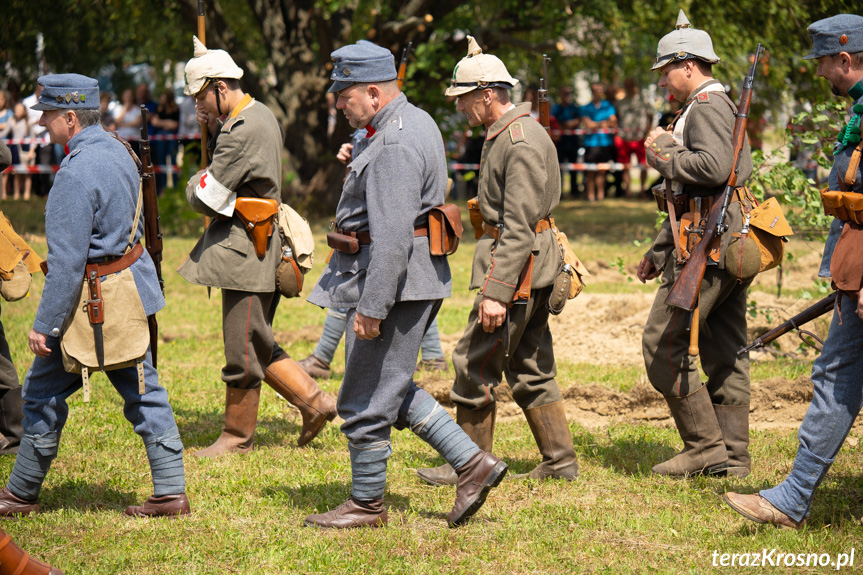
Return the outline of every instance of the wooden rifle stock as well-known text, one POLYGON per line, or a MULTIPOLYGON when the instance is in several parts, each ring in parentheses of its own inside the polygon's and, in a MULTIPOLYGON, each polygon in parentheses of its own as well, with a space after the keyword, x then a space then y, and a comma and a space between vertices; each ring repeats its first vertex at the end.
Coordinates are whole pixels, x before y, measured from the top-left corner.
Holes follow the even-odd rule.
POLYGON ((551 59, 545 54, 542 55, 542 76, 540 80, 540 87, 537 93, 539 118, 539 122, 546 130, 550 130, 549 105, 547 85, 547 64, 551 59))
MULTIPOLYGON (((197 35, 200 42, 206 46, 205 21, 205 7, 204 0, 198 0, 197 5, 197 35)), ((201 168, 206 169, 209 163, 207 146, 208 138, 208 128, 206 122, 200 122, 200 129, 201 151, 201 168)))
POLYGON ((782 324, 770 330, 739 350, 738 355, 763 347, 783 335, 793 330, 798 330, 800 326, 813 320, 830 311, 834 308, 838 294, 835 290, 834 292, 790 319, 782 324))
POLYGON ((399 89, 401 90, 406 76, 406 68, 409 54, 413 43, 409 41, 402 54, 397 74, 397 80, 399 89))
MULTIPOLYGON (((141 110, 142 119, 141 130, 141 137, 139 141, 139 148, 141 164, 144 228, 144 237, 147 251, 153 261, 162 294, 164 295, 164 282, 161 268, 163 245, 155 182, 155 172, 153 167, 147 130, 147 108, 142 105, 141 110)), ((148 316, 151 354, 154 369, 157 365, 158 326, 155 314, 148 316)))
MULTIPOLYGON (((745 143, 747 121, 752 97, 755 71, 762 51, 760 42, 757 47, 753 63, 745 79, 733 133, 733 168, 724 190, 714 195, 707 221, 704 225, 701 239, 692 250, 688 259, 680 275, 672 287, 665 301, 669 305, 691 311, 695 307, 701 283, 705 273, 710 250, 715 240, 727 230, 726 217, 728 206, 737 183, 740 159, 745 143)), ((672 205, 668 209, 674 209, 672 205)))

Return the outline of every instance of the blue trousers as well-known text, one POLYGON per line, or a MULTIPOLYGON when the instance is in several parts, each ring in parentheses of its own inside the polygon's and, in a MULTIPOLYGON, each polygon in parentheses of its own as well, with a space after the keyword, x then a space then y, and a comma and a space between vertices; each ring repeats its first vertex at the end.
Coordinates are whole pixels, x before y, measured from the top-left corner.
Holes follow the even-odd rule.
POLYGON ((814 493, 828 471, 863 406, 863 386, 860 381, 863 370, 863 321, 856 314, 856 301, 843 294, 839 299, 838 311, 834 312, 828 336, 820 355, 814 364, 811 378, 814 389, 814 395, 798 433, 799 447, 791 473, 781 484, 771 489, 764 490, 759 493, 778 509, 797 522, 808 516, 814 493))
MULTIPOLYGON (((30 500, 36 500, 49 468, 59 449, 59 440, 68 416, 67 398, 83 386, 81 374, 67 373, 63 367, 59 338, 48 336, 46 344, 52 351, 48 357, 35 357, 32 365, 25 378, 23 389, 24 409, 24 438, 9 481, 9 489, 18 496, 30 500)), ((153 366, 149 349, 144 363, 145 394, 139 395, 137 369, 133 367, 106 372, 107 377, 124 400, 124 414, 144 443, 151 462, 167 459, 174 462, 170 471, 164 471, 168 484, 159 485, 160 477, 154 477, 156 495, 178 494, 184 492, 184 479, 182 473, 182 444, 167 392, 158 382, 158 373, 153 366)))

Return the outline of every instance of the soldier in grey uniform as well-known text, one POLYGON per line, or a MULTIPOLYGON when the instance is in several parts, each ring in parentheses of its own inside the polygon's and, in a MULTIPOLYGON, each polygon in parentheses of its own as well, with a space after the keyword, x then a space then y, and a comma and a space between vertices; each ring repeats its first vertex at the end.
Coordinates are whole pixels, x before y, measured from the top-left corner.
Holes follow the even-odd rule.
MULTIPOLYGON (((755 523, 769 523, 785 528, 800 528, 806 521, 815 492, 830 468, 863 406, 863 388, 860 377, 863 370, 863 277, 859 254, 863 253, 863 238, 859 226, 850 221, 836 217, 832 223, 818 276, 832 277, 834 282, 850 282, 850 286, 842 285, 827 338, 812 370, 813 398, 798 432, 798 450, 790 475, 778 486, 748 495, 728 492, 724 500, 736 511, 755 523), (841 264, 833 264, 843 261, 856 260, 858 267, 852 266, 846 274, 841 264)), ((808 29, 813 45, 812 51, 805 58, 818 60, 817 74, 829 82, 834 95, 848 97, 853 101, 849 122, 834 146, 834 162, 829 177, 829 190, 863 194, 863 172, 860 168, 861 144, 861 120, 863 116, 863 15, 841 14, 814 22, 808 29)), ((856 221, 863 215, 857 207, 856 221)))
POLYGON ((456 468, 459 477, 455 505, 447 517, 450 527, 462 524, 480 508, 491 488, 500 483, 508 467, 493 455, 480 450, 431 396, 414 384, 413 375, 422 337, 452 287, 447 257, 431 255, 428 238, 428 212, 444 201, 447 183, 444 146, 441 135, 431 116, 410 104, 399 89, 393 55, 387 50, 365 41, 333 51, 332 92, 338 94, 337 106, 355 129, 367 128, 372 135, 365 150, 351 162, 336 213, 335 232, 358 241, 358 251, 339 246, 307 300, 322 307, 347 309, 348 328, 345 343, 345 373, 338 399, 338 413, 345 421, 341 429, 348 438, 352 472, 351 498, 327 513, 309 515, 306 525, 324 528, 376 527, 387 523, 387 512, 383 502, 392 428, 410 428, 456 468))
MULTIPOLYGON (((124 145, 100 126, 99 95, 97 80, 76 74, 40 76, 41 94, 33 109, 43 111, 39 123, 47 129, 52 142, 69 150, 57 173, 46 206, 47 272, 44 288, 29 339, 29 347, 36 356, 23 384, 24 432, 15 463, 6 488, 0 491, 0 516, 28 514, 39 510, 38 499, 44 479, 58 451, 60 437, 68 415, 67 397, 82 387, 82 375, 65 371, 60 347, 61 329, 78 302, 87 263, 105 264, 119 260, 128 245, 140 192, 140 178, 135 162, 124 145)), ((144 442, 152 473, 154 493, 142 506, 129 506, 126 515, 141 516, 185 515, 190 512, 184 481, 183 447, 166 390, 161 386, 148 349, 143 367, 146 392, 140 395, 137 368, 131 367, 105 372, 108 378, 124 400, 124 414, 144 442)), ((152 259, 144 249, 142 254, 129 265, 145 314, 153 315, 165 305, 152 259)), ((143 234, 143 220, 138 219, 135 241, 143 234)), ((110 302, 106 302, 106 313, 110 313, 110 302)))
MULTIPOLYGON (((0 455, 13 453, 17 453, 22 433, 23 406, 22 391, 17 372, 12 360, 2 321, 0 321, 0 455)), ((8 168, 12 161, 11 152, 4 142, 0 141, 0 172, 8 168)))
MULTIPOLYGON (((746 298, 751 279, 740 281, 724 269, 724 253, 734 233, 739 233, 743 225, 742 203, 736 191, 728 211, 728 232, 723 234, 718 264, 707 266, 698 300, 701 363, 709 381, 702 383, 694 356, 689 355, 691 313, 665 304, 665 299, 684 266, 677 261, 676 238, 668 217, 664 222, 657 238, 638 266, 637 275, 642 282, 661 276, 662 280, 643 333, 643 352, 649 381, 665 397, 684 445, 682 453, 653 467, 654 474, 685 476, 698 473, 748 475, 750 468, 748 419, 750 398, 749 356, 736 353, 746 342, 746 298)), ((692 27, 681 9, 676 29, 659 41, 654 69, 661 73, 659 85, 685 105, 670 129, 656 127, 645 141, 648 164, 660 172, 673 200, 668 207, 679 218, 693 203, 706 202, 725 185, 733 169, 733 131, 737 109, 711 71, 717 61, 709 34, 692 27)), ((737 183, 741 186, 753 173, 748 138, 741 155, 737 183)))
MULTIPOLYGON (((562 191, 556 148, 544 128, 530 116, 530 104, 512 105, 508 90, 517 84, 497 57, 483 53, 470 35, 468 54, 456 67, 446 96, 457 96, 457 110, 465 114, 471 127, 484 124, 487 134, 480 167, 478 201, 485 232, 476 245, 470 288, 479 290, 464 333, 453 353, 455 380, 450 396, 456 405, 458 422, 481 448, 491 451, 496 411, 494 391, 505 373, 515 400, 524 413, 542 456, 542 462, 522 478, 574 480, 578 474, 578 463, 557 383, 552 337, 548 324, 548 301, 563 260, 553 230, 552 210, 558 205, 562 191), (513 301, 522 270, 532 258, 532 281, 527 299, 513 301)), ((450 465, 418 470, 419 477, 434 485, 451 484, 455 478, 450 465)))
POLYGON ((226 386, 225 422, 221 436, 210 446, 194 454, 203 458, 250 451, 253 445, 262 379, 301 411, 303 426, 297 443, 300 447, 312 440, 335 415, 335 404, 275 341, 271 325, 281 295, 276 290, 275 276, 282 249, 277 231, 268 239, 263 258, 257 255, 252 241, 236 211, 236 203, 244 198, 262 198, 281 202, 281 156, 284 138, 280 126, 270 110, 243 92, 238 81, 244 73, 223 50, 208 50, 194 37, 195 55, 186 65, 186 94, 195 97, 198 121, 207 123, 211 137, 208 146, 212 160, 208 168, 197 173, 188 183, 186 193, 190 206, 213 220, 178 271, 190 283, 222 289, 223 334, 226 363, 221 374, 226 386))

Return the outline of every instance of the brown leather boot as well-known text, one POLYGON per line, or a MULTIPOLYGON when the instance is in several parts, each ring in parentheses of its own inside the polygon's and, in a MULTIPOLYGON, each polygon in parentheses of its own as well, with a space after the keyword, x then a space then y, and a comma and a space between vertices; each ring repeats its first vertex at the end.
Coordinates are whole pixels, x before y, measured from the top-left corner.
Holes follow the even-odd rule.
POLYGON ((39 512, 40 507, 37 501, 28 501, 20 498, 15 495, 5 486, 0 492, 0 516, 4 517, 13 516, 20 516, 29 515, 30 513, 39 512))
POLYGON ((160 496, 161 497, 151 496, 140 506, 130 506, 125 509, 124 514, 128 516, 139 517, 164 517, 175 518, 181 516, 188 515, 191 513, 189 500, 186 494, 182 493, 183 494, 160 496))
POLYGON ((327 421, 333 420, 336 415, 336 403, 330 396, 321 390, 313 379, 290 357, 283 357, 270 364, 267 368, 264 381, 300 410, 303 423, 297 445, 302 446, 310 442, 323 428, 327 421))
POLYGON ((330 364, 324 361, 313 354, 312 354, 296 363, 310 376, 316 378, 328 379, 331 374, 330 364))
POLYGON ((249 389, 242 389, 226 387, 225 424, 221 435, 211 446, 193 453, 197 457, 214 457, 237 453, 246 453, 252 449, 254 431, 256 426, 258 409, 260 397, 260 387, 249 389))
POLYGON ((751 458, 748 450, 749 440, 749 405, 735 406, 713 404, 714 409, 726 448, 728 460, 725 475, 741 478, 748 476, 751 470, 751 458))
POLYGON ((383 499, 367 501, 359 501, 351 497, 338 507, 325 513, 309 515, 304 522, 305 526, 323 528, 343 529, 361 527, 368 527, 375 528, 385 526, 388 520, 387 511, 383 504, 383 499))
POLYGON ((531 430, 544 460, 529 473, 515 475, 511 479, 563 479, 571 481, 577 478, 579 469, 577 458, 574 448, 571 432, 567 421, 562 402, 556 402, 551 404, 523 410, 531 430))
POLYGON ((481 451, 476 454, 463 466, 457 471, 458 477, 456 500, 451 511, 447 516, 449 527, 455 527, 462 525, 482 507, 490 490, 500 484, 506 473, 509 466, 491 453, 481 451))
MULTIPOLYGON (((477 445, 483 451, 492 452, 494 426, 496 418, 496 404, 477 410, 470 409, 460 405, 456 406, 456 422, 477 445)), ((434 486, 449 485, 456 485, 458 477, 454 469, 446 463, 434 468, 422 468, 417 471, 417 475, 424 481, 434 486)))
POLYGON ((703 386, 698 390, 683 398, 673 397, 665 397, 684 445, 683 451, 672 458, 653 467, 652 473, 676 477, 704 474, 710 475, 721 473, 725 468, 728 459, 721 431, 706 386, 703 386))
POLYGON ((63 575, 63 572, 44 563, 33 558, 12 540, 10 535, 0 528, 0 575, 63 575))

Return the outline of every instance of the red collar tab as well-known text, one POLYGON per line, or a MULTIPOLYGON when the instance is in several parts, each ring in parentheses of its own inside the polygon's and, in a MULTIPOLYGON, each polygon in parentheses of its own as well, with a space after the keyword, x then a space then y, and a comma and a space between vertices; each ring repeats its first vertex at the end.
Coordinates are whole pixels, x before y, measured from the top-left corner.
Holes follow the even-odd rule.
POLYGON ((365 129, 367 130, 366 138, 370 138, 375 135, 376 131, 370 124, 368 125, 367 125, 365 129))

